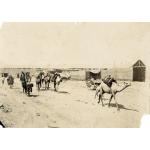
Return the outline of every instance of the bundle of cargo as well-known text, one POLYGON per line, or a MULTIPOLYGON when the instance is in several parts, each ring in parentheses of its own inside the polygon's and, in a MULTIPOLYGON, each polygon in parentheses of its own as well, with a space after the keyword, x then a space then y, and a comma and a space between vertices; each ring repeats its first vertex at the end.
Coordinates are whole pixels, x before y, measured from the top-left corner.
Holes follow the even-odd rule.
POLYGON ((93 78, 91 79, 86 81, 86 83, 87 87, 91 89, 92 90, 96 90, 97 86, 99 86, 101 84, 101 80, 99 79, 94 80, 93 78))

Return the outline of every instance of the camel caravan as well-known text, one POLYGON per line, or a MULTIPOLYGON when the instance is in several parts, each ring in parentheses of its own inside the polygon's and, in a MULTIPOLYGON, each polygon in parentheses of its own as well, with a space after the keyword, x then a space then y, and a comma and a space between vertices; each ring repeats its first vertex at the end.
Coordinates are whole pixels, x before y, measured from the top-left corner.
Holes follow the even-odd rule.
MULTIPOLYGON (((35 85, 38 91, 45 89, 43 90, 48 90, 52 87, 50 87, 50 83, 54 84, 53 85, 54 91, 56 91, 57 93, 60 83, 64 80, 69 80, 70 78, 70 76, 66 76, 65 74, 60 73, 56 71, 52 73, 48 72, 44 72, 42 71, 35 75, 34 74, 34 79, 32 80, 33 75, 30 74, 30 72, 21 71, 21 73, 16 75, 18 76, 17 77, 20 81, 23 91, 23 93, 27 94, 29 97, 30 95, 31 94, 33 90, 32 89, 35 85), (34 80, 35 78, 35 82, 34 80)), ((6 75, 8 76, 4 76, 1 78, 2 86, 4 86, 5 80, 7 81, 7 85, 12 89, 14 85, 14 77, 10 74, 6 75)))
MULTIPOLYGON (((119 107, 116 98, 116 94, 123 91, 124 90, 128 87, 131 86, 131 83, 124 82, 120 85, 111 75, 107 75, 102 79, 98 80, 94 80, 92 77, 87 83, 86 81, 87 87, 89 87, 93 90, 95 90, 95 98, 98 98, 98 105, 101 101, 103 107, 104 105, 103 99, 105 93, 110 94, 110 98, 109 100, 108 107, 110 107, 110 102, 111 104, 112 99, 114 99, 116 106, 117 110, 119 110, 119 107), (94 86, 89 86, 89 84, 92 85, 94 86)), ((59 86, 62 81, 67 79, 68 81, 71 77, 70 76, 66 77, 65 77, 60 73, 59 73, 56 71, 52 73, 50 72, 45 72, 41 71, 36 75, 35 76, 35 85, 38 92, 42 90, 48 90, 51 88, 53 88, 55 92, 59 92, 58 91, 59 86), (54 84, 53 85, 53 87, 50 87, 50 83, 54 84)), ((23 93, 27 94, 29 97, 33 90, 32 89, 34 85, 33 81, 32 83, 31 81, 32 77, 30 73, 31 72, 26 72, 22 71, 21 73, 18 77, 21 83, 23 91, 23 93)), ((14 83, 14 78, 12 75, 8 75, 7 79, 7 83, 10 88, 12 88, 14 83)), ((5 78, 3 77, 2 81, 2 85, 4 84, 5 78)))
POLYGON ((40 72, 36 78, 36 84, 38 91, 39 91, 44 83, 45 87, 45 90, 48 90, 50 87, 50 82, 53 82, 54 84, 54 91, 58 91, 58 88, 63 79, 63 77, 61 77, 60 73, 56 72, 54 74, 48 73, 45 74, 44 72, 40 72))
MULTIPOLYGON (((53 82, 54 86, 54 91, 56 91, 57 93, 58 89, 58 88, 60 84, 64 79, 64 77, 59 74, 61 73, 56 72, 52 74, 52 73, 47 72, 47 73, 41 71, 35 78, 35 83, 38 91, 40 91, 43 87, 45 90, 49 90, 50 88, 50 83, 53 82)), ((22 84, 23 92, 27 94, 27 95, 31 95, 30 94, 32 91, 32 89, 34 85, 31 81, 31 76, 29 72, 23 73, 25 72, 22 72, 20 78, 20 80, 22 84)))

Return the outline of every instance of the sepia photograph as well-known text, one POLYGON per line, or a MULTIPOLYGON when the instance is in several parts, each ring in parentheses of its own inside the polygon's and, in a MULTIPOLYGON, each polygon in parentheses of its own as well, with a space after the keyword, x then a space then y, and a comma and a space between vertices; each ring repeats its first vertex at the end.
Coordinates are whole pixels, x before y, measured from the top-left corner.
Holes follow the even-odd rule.
POLYGON ((150 113, 150 94, 149 90, 150 86, 150 46, 149 42, 150 36, 150 22, 3 22, 0 27, 0 127, 3 128, 139 128, 142 116, 150 113))

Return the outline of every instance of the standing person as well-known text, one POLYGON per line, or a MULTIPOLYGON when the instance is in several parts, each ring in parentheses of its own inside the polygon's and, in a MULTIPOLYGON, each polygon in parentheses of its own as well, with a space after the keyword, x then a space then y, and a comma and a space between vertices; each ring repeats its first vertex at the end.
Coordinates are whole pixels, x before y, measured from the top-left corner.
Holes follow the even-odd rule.
POLYGON ((3 75, 2 80, 2 87, 4 85, 5 81, 5 77, 3 75))
POLYGON ((27 93, 27 88, 26 83, 27 85, 26 80, 26 75, 22 70, 20 77, 21 85, 22 83, 23 92, 27 93))

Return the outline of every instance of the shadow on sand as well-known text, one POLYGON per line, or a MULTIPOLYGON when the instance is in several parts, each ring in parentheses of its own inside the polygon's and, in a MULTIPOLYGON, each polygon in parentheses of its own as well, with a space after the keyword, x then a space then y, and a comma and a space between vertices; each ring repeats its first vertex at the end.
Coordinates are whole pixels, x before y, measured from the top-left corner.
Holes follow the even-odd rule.
POLYGON ((48 89, 42 88, 38 91, 48 91, 52 89, 48 89))
POLYGON ((71 94, 69 92, 65 91, 57 91, 57 93, 66 94, 71 94))
MULTIPOLYGON (((139 112, 139 111, 135 109, 127 108, 123 105, 122 104, 118 104, 119 109, 123 109, 133 111, 139 112)), ((110 109, 112 107, 116 107, 116 104, 112 103, 110 105, 110 109)))
POLYGON ((74 101, 80 102, 86 104, 88 104, 88 102, 80 100, 76 100, 74 101))
POLYGON ((36 95, 32 94, 27 97, 38 97, 40 95, 36 95))
POLYGON ((48 89, 42 88, 38 91, 54 91, 54 89, 50 88, 48 89))
POLYGON ((51 91, 56 92, 62 94, 71 94, 69 92, 65 91, 55 91, 54 89, 51 88, 47 89, 40 89, 39 93, 41 91, 51 91))
POLYGON ((13 89, 21 89, 18 87, 12 87, 14 88, 10 88, 13 89))

